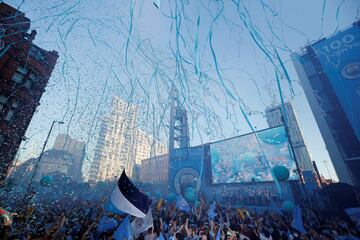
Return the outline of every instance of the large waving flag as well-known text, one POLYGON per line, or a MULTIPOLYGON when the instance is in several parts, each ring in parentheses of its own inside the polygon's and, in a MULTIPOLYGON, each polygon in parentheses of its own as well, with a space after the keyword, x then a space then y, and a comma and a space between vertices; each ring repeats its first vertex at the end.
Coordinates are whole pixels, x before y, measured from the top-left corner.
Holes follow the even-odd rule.
POLYGON ((178 196, 176 200, 176 208, 180 210, 185 211, 186 213, 190 212, 190 208, 191 209, 189 205, 185 199, 181 196, 178 196))
POLYGON ((130 216, 126 217, 114 233, 113 236, 114 239, 119 240, 125 240, 123 239, 129 240, 133 240, 133 235, 131 229, 129 217, 130 216))
POLYGON ((117 185, 114 189, 111 195, 111 201, 114 206, 120 211, 135 216, 139 218, 144 218, 149 210, 151 203, 151 199, 143 193, 139 191, 129 179, 124 171, 123 171, 118 181, 117 185))
POLYGON ((301 208, 298 206, 296 206, 293 211, 293 219, 291 225, 293 228, 297 230, 302 234, 306 233, 306 232, 304 228, 302 219, 301 208))

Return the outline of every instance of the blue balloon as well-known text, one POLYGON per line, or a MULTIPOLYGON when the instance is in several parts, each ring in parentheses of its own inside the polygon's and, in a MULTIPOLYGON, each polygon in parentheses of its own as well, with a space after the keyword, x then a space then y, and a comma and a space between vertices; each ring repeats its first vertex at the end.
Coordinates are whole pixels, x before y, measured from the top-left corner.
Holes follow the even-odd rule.
POLYGON ((174 201, 176 199, 176 195, 173 193, 169 193, 167 196, 167 200, 170 201, 174 201))
POLYGON ((42 186, 51 186, 53 183, 53 176, 45 176, 41 178, 40 183, 42 186))
POLYGON ((157 193, 155 193, 157 198, 160 198, 161 197, 161 193, 158 189, 156 192, 157 193))
POLYGON ((185 199, 190 202, 194 202, 196 197, 196 196, 195 192, 187 192, 185 195, 185 199))
POLYGON ((273 172, 275 176, 278 181, 284 181, 288 180, 288 179, 290 175, 290 173, 288 169, 284 166, 274 166, 273 168, 273 172))
POLYGON ((189 192, 195 192, 194 188, 192 187, 187 187, 185 191, 185 194, 189 192))
POLYGON ((295 207, 294 203, 291 201, 286 200, 286 201, 283 202, 282 206, 283 210, 289 213, 292 212, 295 207))

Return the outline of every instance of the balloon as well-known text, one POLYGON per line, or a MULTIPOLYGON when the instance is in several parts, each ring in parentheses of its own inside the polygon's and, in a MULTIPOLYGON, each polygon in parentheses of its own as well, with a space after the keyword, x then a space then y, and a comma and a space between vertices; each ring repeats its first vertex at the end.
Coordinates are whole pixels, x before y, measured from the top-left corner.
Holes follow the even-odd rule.
POLYGON ((161 197, 161 193, 158 189, 156 192, 157 193, 155 193, 157 198, 160 198, 161 197))
POLYGON ((196 196, 195 192, 187 192, 185 195, 185 199, 190 202, 194 202, 196 197, 196 196))
POLYGON ((291 201, 287 201, 289 200, 285 201, 284 201, 282 205, 283 210, 289 213, 292 212, 295 206, 293 202, 291 201))
POLYGON ((53 177, 51 176, 45 176, 41 178, 40 183, 42 186, 51 186, 53 183, 53 177))
POLYGON ((185 194, 189 192, 195 192, 194 188, 192 187, 187 187, 185 191, 185 194))
POLYGON ((174 201, 176 197, 177 196, 173 193, 169 193, 167 196, 167 200, 170 201, 174 201))
POLYGON ((289 170, 284 166, 274 166, 273 168, 273 172, 275 176, 278 181, 285 181, 289 178, 290 174, 289 170))

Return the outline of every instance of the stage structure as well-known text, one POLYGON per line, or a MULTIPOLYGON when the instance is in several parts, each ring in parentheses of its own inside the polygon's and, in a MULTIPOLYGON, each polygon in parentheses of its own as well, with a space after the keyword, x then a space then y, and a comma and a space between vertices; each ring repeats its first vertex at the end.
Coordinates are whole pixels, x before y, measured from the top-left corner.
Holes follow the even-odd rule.
POLYGON ((195 187, 198 191, 200 187, 199 175, 199 171, 189 166, 193 164, 189 160, 189 151, 190 143, 188 122, 187 113, 184 107, 181 103, 179 97, 177 89, 173 86, 171 92, 170 98, 171 98, 170 120, 169 137, 169 161, 168 168, 169 177, 168 188, 169 192, 175 192, 178 194, 184 194, 184 187, 195 187))
MULTIPOLYGON (((182 149, 186 152, 190 145, 189 131, 187 113, 184 107, 180 103, 177 89, 173 86, 170 95, 171 93, 171 103, 170 118, 169 141, 169 149, 170 159, 173 159, 174 155, 174 151, 175 147, 182 149)), ((187 158, 186 153, 182 158, 187 158)))
POLYGON ((220 202, 227 198, 235 197, 240 193, 251 191, 264 190, 269 193, 276 192, 275 183, 271 175, 271 169, 265 162, 265 157, 270 163, 272 168, 276 166, 282 166, 289 170, 289 177, 280 183, 284 195, 283 199, 293 200, 295 196, 301 195, 299 185, 296 162, 291 156, 291 146, 288 139, 285 126, 280 126, 259 131, 228 139, 224 139, 216 142, 190 147, 188 119, 186 109, 179 99, 177 90, 173 87, 171 91, 171 104, 170 117, 169 140, 168 177, 166 182, 167 186, 167 194, 171 193, 185 195, 188 189, 192 189, 197 193, 201 192, 203 196, 209 199, 215 199, 220 202), (261 142, 264 152, 263 154, 258 143, 256 136, 261 142))

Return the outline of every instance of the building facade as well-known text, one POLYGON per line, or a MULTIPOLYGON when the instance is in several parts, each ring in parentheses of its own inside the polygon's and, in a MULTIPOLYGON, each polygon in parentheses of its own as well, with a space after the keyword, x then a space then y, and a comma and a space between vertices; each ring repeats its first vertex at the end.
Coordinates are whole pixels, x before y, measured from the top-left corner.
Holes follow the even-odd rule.
POLYGON ((292 59, 306 96, 316 120, 325 143, 336 172, 340 181, 351 184, 356 185, 360 184, 360 87, 360 21, 354 23, 352 27, 339 32, 331 37, 322 39, 312 44, 305 47, 301 53, 291 55, 292 59))
POLYGON ((135 144, 136 132, 135 123, 136 125, 137 108, 134 106, 124 101, 117 97, 114 97, 112 102, 111 111, 109 115, 103 118, 100 127, 99 135, 92 164, 90 169, 89 178, 90 183, 91 182, 113 180, 119 176, 124 169, 128 176, 132 176, 133 166, 135 162, 136 149, 135 144))
MULTIPOLYGON (((48 176, 61 175, 72 178, 71 171, 74 166, 74 163, 76 158, 71 154, 65 151, 52 149, 44 152, 38 167, 36 174, 34 178, 35 181, 40 181, 44 177, 48 176)), ((34 162, 36 165, 37 158, 32 158, 34 159, 26 160, 30 162, 34 162)))
POLYGON ((158 141, 152 140, 152 138, 147 134, 143 131, 138 129, 136 131, 136 136, 135 140, 136 144, 136 150, 135 163, 137 164, 141 164, 142 160, 150 158, 150 157, 162 155, 167 153, 167 149, 166 145, 162 144, 158 141))
POLYGON ((142 162, 140 168, 140 174, 139 181, 145 183, 159 183, 157 184, 167 183, 168 179, 168 171, 169 157, 168 153, 163 155, 156 156, 146 159, 142 160, 142 162))
MULTIPOLYGON (((294 156, 300 170, 305 171, 313 171, 312 162, 304 141, 295 113, 291 104, 289 103, 284 103, 287 120, 287 130, 289 135, 289 139, 293 150, 294 156)), ((284 115, 282 111, 282 105, 278 105, 276 106, 267 108, 265 112, 266 112, 266 116, 269 127, 276 127, 281 125, 285 125, 284 122, 284 115)))
POLYGON ((69 136, 64 134, 59 134, 56 138, 53 149, 61 151, 68 153, 72 155, 72 162, 71 167, 68 172, 69 176, 71 176, 72 180, 76 181, 77 182, 82 182, 83 180, 83 176, 82 171, 83 163, 85 156, 85 144, 84 142, 73 139, 69 136))
POLYGON ((38 47, 32 43, 36 35, 36 31, 32 30, 29 34, 30 24, 30 19, 26 18, 24 13, 2 2, 0 5, 0 74, 0 184, 3 182, 7 175, 19 147, 34 113, 38 105, 56 63, 58 56, 57 52, 53 51, 49 52, 38 47))

